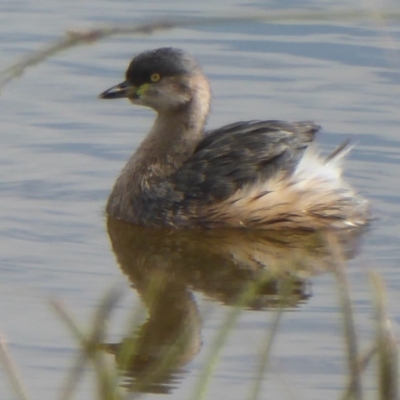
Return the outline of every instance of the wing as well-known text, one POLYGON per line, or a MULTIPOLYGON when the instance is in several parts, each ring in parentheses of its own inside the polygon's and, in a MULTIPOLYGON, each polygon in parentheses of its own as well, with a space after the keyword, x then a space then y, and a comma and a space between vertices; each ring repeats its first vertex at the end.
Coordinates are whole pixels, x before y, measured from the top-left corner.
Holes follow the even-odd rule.
POLYGON ((297 165, 308 145, 313 141, 315 134, 320 128, 312 122, 302 122, 288 123, 280 121, 250 121, 248 122, 238 122, 207 133, 205 137, 200 143, 193 154, 171 178, 170 182, 174 188, 174 192, 183 194, 183 200, 200 199, 206 203, 224 200, 246 184, 269 179, 278 172, 283 171, 291 172, 297 165))

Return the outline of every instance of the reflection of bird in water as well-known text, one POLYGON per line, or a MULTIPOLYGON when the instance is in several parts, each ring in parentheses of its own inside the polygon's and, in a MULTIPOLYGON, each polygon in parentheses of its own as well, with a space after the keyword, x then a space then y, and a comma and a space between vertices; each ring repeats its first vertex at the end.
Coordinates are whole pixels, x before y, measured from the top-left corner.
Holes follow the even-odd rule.
MULTIPOLYGON (((134 333, 130 332, 119 343, 105 344, 101 347, 114 355, 124 377, 123 385, 133 391, 148 392, 168 392, 178 385, 185 373, 186 366, 197 354, 201 348, 202 325, 194 291, 202 293, 206 298, 219 304, 230 305, 240 305, 247 309, 260 311, 278 307, 285 308, 298 308, 311 297, 310 276, 332 269, 331 254, 324 232, 312 232, 227 229, 223 230, 196 230, 156 229, 137 226, 108 217, 107 226, 114 253, 121 269, 137 292, 148 312, 148 319, 134 333)), ((359 235, 353 230, 342 230, 334 232, 338 245, 346 258, 352 257, 357 249, 359 235)))
POLYGON ((103 344, 102 348, 108 352, 115 355, 117 363, 122 369, 124 379, 122 385, 128 389, 141 392, 168 393, 180 380, 185 371, 184 366, 196 356, 201 346, 201 321, 197 306, 193 295, 183 282, 176 280, 170 275, 159 270, 158 273, 152 274, 149 279, 143 278, 135 281, 136 289, 147 309, 148 317, 145 323, 137 330, 118 343, 103 344), (128 359, 126 353, 131 354, 128 359))
MULTIPOLYGON (((139 293, 145 293, 154 277, 162 276, 164 284, 175 282, 175 293, 181 292, 179 282, 186 288, 204 293, 207 297, 219 300, 221 303, 229 305, 236 304, 239 297, 249 284, 261 281, 260 289, 246 305, 253 310, 270 308, 276 305, 275 299, 277 294, 274 290, 282 280, 301 281, 311 276, 331 269, 330 255, 323 238, 317 233, 291 231, 281 235, 271 231, 215 230, 193 230, 187 231, 168 229, 152 229, 128 224, 108 217, 108 231, 116 257, 121 269, 129 278, 139 293)), ((302 293, 281 301, 281 306, 294 307, 308 298, 308 293, 302 293)), ((357 241, 346 234, 347 256, 352 256, 357 241)), ((299 282, 293 290, 297 291, 302 286, 306 289, 307 284, 299 282)), ((182 300, 181 305, 188 303, 182 300)))
POLYGON ((254 121, 238 122, 204 134, 204 127, 209 110, 210 96, 209 84, 200 67, 191 56, 180 50, 172 48, 162 48, 152 51, 144 52, 133 59, 126 73, 126 80, 101 94, 100 98, 109 99, 125 97, 135 104, 151 107, 157 112, 157 117, 151 130, 124 168, 114 187, 107 204, 107 211, 111 216, 135 224, 147 226, 192 227, 224 228, 229 227, 243 227, 263 229, 297 228, 310 229, 355 227, 365 225, 368 219, 367 202, 355 194, 351 188, 341 179, 339 162, 347 151, 346 146, 342 146, 325 160, 309 147, 319 127, 311 122, 254 121))

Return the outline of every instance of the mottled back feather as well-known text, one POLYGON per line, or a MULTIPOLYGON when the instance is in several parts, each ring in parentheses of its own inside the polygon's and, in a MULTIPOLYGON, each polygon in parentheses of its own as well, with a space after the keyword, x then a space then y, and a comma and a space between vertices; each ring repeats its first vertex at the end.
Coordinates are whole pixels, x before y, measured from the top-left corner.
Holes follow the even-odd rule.
POLYGON ((205 137, 199 144, 192 155, 171 178, 170 182, 175 192, 182 192, 183 200, 198 199, 205 203, 224 200, 241 188, 257 181, 270 179, 278 172, 285 172, 290 174, 299 162, 305 150, 314 137, 320 127, 311 122, 298 122, 292 124, 280 121, 251 121, 247 122, 238 122, 207 133, 205 137))

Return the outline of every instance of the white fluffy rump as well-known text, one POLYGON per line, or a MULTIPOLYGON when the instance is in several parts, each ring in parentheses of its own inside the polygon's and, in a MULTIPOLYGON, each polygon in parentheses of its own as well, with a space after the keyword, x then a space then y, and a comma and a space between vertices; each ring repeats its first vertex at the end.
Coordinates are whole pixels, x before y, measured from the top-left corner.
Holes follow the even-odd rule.
POLYGON ((212 207, 209 215, 223 213, 230 226, 237 226, 253 228, 261 228, 280 229, 284 228, 299 229, 349 228, 362 226, 366 224, 369 218, 367 201, 358 196, 350 186, 341 177, 341 161, 350 149, 344 145, 327 158, 322 158, 311 145, 295 169, 292 173, 282 172, 267 181, 259 182, 245 187, 223 202, 212 207))

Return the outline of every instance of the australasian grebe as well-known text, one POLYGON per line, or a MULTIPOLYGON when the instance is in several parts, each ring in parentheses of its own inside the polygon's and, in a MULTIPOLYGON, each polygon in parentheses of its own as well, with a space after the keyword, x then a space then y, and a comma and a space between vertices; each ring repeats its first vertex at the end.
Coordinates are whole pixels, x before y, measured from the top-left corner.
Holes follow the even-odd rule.
POLYGON ((327 158, 320 157, 310 146, 319 127, 312 122, 252 121, 234 123, 212 131, 204 131, 211 95, 208 81, 195 59, 184 51, 173 48, 162 48, 142 53, 133 59, 126 72, 126 80, 102 93, 100 99, 128 98, 133 104, 151 107, 156 111, 157 117, 149 133, 125 166, 115 184, 106 207, 108 214, 118 219, 142 226, 188 228, 202 227, 211 228, 235 228, 272 229, 295 228, 301 229, 344 228, 364 226, 368 221, 368 202, 359 196, 341 178, 340 162, 347 150, 345 145, 327 158))

